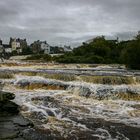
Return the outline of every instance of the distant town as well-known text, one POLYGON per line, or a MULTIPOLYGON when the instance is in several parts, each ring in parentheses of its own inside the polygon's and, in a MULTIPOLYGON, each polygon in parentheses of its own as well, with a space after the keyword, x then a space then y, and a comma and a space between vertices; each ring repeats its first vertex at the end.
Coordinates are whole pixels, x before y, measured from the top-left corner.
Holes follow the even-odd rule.
POLYGON ((29 45, 28 46, 27 41, 26 39, 14 38, 10 37, 9 44, 4 44, 1 38, 0 41, 0 53, 6 54, 4 55, 8 57, 16 55, 21 55, 38 54, 62 54, 66 52, 71 52, 72 50, 73 49, 69 46, 66 46, 66 45, 63 47, 56 46, 52 46, 47 43, 47 41, 41 41, 39 40, 35 41, 29 45))

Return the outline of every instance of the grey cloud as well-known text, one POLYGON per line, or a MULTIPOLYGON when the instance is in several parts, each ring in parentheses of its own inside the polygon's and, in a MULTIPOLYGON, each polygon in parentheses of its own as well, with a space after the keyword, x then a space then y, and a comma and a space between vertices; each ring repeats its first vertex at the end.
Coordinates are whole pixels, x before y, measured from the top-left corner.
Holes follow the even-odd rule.
POLYGON ((87 40, 96 36, 97 35, 104 35, 112 37, 118 36, 122 39, 129 39, 133 37, 136 32, 140 29, 140 0, 26 0, 22 1, 18 0, 0 0, 0 18, 1 16, 0 25, 0 31, 1 29, 0 36, 6 41, 8 41, 10 36, 17 37, 26 37, 30 43, 35 40, 39 39, 42 40, 46 40, 52 44, 77 44, 87 40))
POLYGON ((119 37, 120 38, 122 39, 120 40, 125 40, 134 38, 136 36, 137 32, 122 32, 124 33, 120 32, 119 33, 115 33, 115 36, 119 37))

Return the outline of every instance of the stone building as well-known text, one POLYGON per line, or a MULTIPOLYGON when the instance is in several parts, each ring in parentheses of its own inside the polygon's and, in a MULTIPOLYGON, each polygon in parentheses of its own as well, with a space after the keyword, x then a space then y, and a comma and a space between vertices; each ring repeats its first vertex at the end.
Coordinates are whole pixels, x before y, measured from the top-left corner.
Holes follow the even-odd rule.
POLYGON ((14 38, 10 38, 10 42, 9 43, 12 49, 12 53, 14 51, 18 53, 18 54, 22 53, 23 49, 27 47, 27 43, 26 39, 22 39, 18 38, 19 39, 14 38))
POLYGON ((38 40, 39 41, 33 41, 35 42, 31 44, 32 52, 36 54, 41 53, 46 54, 50 54, 50 46, 46 41, 42 41, 38 40))
POLYGON ((30 45, 33 53, 36 54, 40 53, 41 52, 40 41, 38 40, 39 41, 35 41, 30 45))

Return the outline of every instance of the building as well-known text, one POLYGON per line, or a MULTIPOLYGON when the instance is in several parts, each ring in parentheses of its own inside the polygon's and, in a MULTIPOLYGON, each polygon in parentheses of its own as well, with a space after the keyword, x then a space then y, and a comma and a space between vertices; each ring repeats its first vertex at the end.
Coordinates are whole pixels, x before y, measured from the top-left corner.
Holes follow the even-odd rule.
POLYGON ((65 44, 64 48, 64 52, 72 52, 72 50, 70 46, 66 46, 65 44))
POLYGON ((35 41, 30 45, 33 53, 35 54, 39 54, 41 52, 41 48, 40 41, 38 40, 36 41, 35 41))
POLYGON ((19 39, 14 38, 10 38, 10 43, 9 43, 12 49, 12 52, 17 52, 19 54, 23 52, 23 49, 27 47, 27 43, 26 39, 22 39, 18 38, 19 39))
POLYGON ((13 41, 11 43, 12 51, 17 51, 17 53, 21 53, 22 51, 21 46, 20 48, 20 43, 17 39, 13 39, 13 41))
POLYGON ((39 41, 35 41, 35 42, 31 44, 32 52, 36 54, 39 53, 50 54, 50 46, 46 41, 42 41, 38 40, 39 41))
POLYGON ((50 45, 45 41, 43 42, 41 42, 41 50, 44 51, 44 54, 50 54, 50 45))
POLYGON ((4 48, 6 54, 11 54, 12 53, 12 49, 10 45, 6 44, 3 44, 3 48, 4 48))

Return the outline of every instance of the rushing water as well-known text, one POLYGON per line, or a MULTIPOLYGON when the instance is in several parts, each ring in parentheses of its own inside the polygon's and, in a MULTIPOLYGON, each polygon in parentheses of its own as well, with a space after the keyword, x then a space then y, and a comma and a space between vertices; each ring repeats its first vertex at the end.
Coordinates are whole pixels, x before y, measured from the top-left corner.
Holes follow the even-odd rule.
MULTIPOLYGON (((42 134, 49 135, 57 139, 78 139, 117 140, 126 140, 130 139, 135 140, 140 140, 140 133, 139 135, 140 128, 140 87, 139 83, 114 85, 110 84, 91 83, 78 80, 66 81, 55 79, 46 78, 42 76, 26 76, 16 71, 29 71, 29 72, 35 71, 39 73, 41 72, 36 69, 32 69, 32 71, 30 66, 28 69, 13 68, 12 71, 14 74, 14 78, 5 80, 1 80, 5 85, 3 90, 14 92, 16 95, 15 102, 21 106, 21 113, 35 124, 35 126, 42 134)), ((120 69, 108 68, 107 70, 102 67, 91 69, 79 69, 71 70, 67 69, 55 70, 55 73, 71 73, 79 76, 87 74, 93 75, 97 74, 98 75, 112 75, 114 70, 114 73, 120 76, 124 75, 128 77, 138 75, 139 72, 128 72, 124 69, 120 69)), ((47 73, 54 73, 54 70, 48 69, 42 69, 47 73)), ((7 69, 7 68, 4 67, 0 70, 7 69)))

